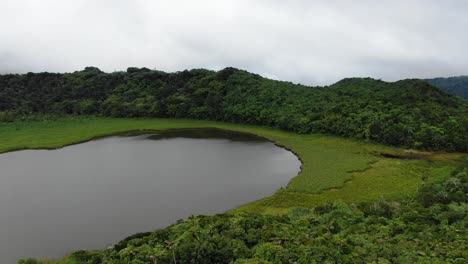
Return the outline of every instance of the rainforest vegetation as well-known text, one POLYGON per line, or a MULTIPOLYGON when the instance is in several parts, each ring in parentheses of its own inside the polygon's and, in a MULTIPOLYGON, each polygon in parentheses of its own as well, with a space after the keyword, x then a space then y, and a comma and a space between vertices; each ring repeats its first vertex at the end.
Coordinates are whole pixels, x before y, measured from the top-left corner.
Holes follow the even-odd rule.
POLYGON ((426 82, 427 81, 433 85, 442 89, 452 94, 457 95, 463 98, 468 99, 468 76, 457 76, 459 77, 438 78, 430 79, 426 79, 426 82))
POLYGON ((302 160, 301 172, 284 187, 271 196, 215 216, 193 216, 166 228, 134 235, 105 250, 74 252, 57 261, 19 260, 23 264, 46 263, 74 264, 83 263, 121 264, 126 263, 431 263, 465 263, 468 250, 468 162, 466 153, 444 153, 468 151, 468 102, 435 87, 425 81, 413 79, 390 83, 368 78, 349 78, 327 87, 312 87, 268 79, 242 70, 227 68, 218 72, 201 69, 171 73, 146 69, 130 68, 125 72, 104 73, 93 66, 81 71, 63 74, 49 73, 0 75, 0 152, 37 148, 55 148, 128 131, 210 127, 250 133, 261 136, 293 151, 302 160), (391 146, 419 149, 419 151, 396 148, 391 146))
POLYGON ((33 114, 60 114, 96 115, 115 117, 152 117, 204 119, 246 124, 265 125, 299 133, 324 133, 410 148, 466 152, 468 148, 468 102, 462 99, 444 92, 422 80, 406 80, 390 83, 368 78, 357 78, 345 79, 327 87, 311 87, 264 78, 258 75, 232 68, 227 68, 218 72, 200 69, 171 73, 141 68, 130 68, 125 72, 105 73, 94 67, 88 67, 84 70, 66 74, 46 73, 11 74, 0 76, 0 120, 9 121, 33 114))

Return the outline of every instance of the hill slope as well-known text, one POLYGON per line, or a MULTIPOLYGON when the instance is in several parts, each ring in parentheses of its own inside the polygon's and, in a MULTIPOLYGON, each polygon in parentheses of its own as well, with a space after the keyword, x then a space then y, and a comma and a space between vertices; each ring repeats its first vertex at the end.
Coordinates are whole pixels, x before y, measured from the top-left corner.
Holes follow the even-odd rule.
POLYGON ((200 69, 171 73, 144 69, 130 68, 125 72, 105 73, 94 67, 87 67, 84 71, 64 74, 44 73, 0 76, 0 120, 11 120, 19 116, 33 113, 50 114, 79 114, 121 117, 167 117, 204 119, 270 126, 300 133, 320 132, 405 147, 466 152, 468 148, 468 102, 444 92, 421 80, 407 80, 391 83, 365 78, 345 79, 329 87, 311 87, 267 79, 255 74, 232 68, 227 68, 218 72, 200 69))
POLYGON ((431 84, 448 92, 448 93, 456 95, 466 99, 468 99, 468 76, 461 76, 457 77, 441 78, 425 79, 431 84))

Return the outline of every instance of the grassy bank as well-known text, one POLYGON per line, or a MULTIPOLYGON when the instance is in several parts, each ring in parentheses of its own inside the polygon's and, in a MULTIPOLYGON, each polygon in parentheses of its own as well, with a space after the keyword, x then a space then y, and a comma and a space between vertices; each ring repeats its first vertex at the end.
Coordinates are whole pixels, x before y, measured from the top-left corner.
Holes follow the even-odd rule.
POLYGON ((290 207, 303 206, 314 206, 330 200, 342 200, 348 203, 356 203, 377 199, 381 197, 392 199, 414 194, 424 180, 431 181, 434 175, 441 177, 449 174, 461 154, 425 153, 410 153, 401 149, 366 143, 319 134, 300 135, 264 127, 240 125, 216 122, 178 119, 125 119, 86 117, 70 117, 46 121, 26 121, 0 124, 0 153, 22 149, 57 148, 97 138, 130 131, 145 130, 160 130, 184 128, 218 128, 255 134, 266 138, 294 152, 302 161, 301 172, 291 180, 286 188, 279 190, 271 196, 240 207, 235 211, 248 211, 270 213, 285 213, 290 207))
POLYGON ((217 122, 175 119, 126 119, 83 117, 71 117, 54 120, 1 123, 0 128, 0 152, 4 152, 22 149, 57 148, 97 138, 134 130, 161 130, 183 128, 200 128, 205 127, 225 129, 255 134, 266 138, 293 151, 303 161, 300 173, 290 181, 287 187, 278 191, 274 195, 240 207, 235 210, 276 213, 281 213, 292 207, 299 206, 313 206, 327 201, 340 199, 349 203, 356 203, 376 199, 380 197, 396 198, 414 193, 423 181, 421 174, 430 180, 433 175, 448 175, 460 154, 446 154, 422 153, 418 159, 404 159, 394 158, 408 154, 404 150, 317 134, 301 135, 263 127, 239 125, 217 122), (380 153, 392 153, 393 158, 384 157, 380 153))

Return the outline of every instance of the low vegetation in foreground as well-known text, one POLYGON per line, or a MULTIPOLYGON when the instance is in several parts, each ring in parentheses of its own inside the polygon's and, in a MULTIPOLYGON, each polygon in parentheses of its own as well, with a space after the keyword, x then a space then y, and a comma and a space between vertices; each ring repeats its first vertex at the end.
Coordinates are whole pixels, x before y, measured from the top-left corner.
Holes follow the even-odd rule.
MULTIPOLYGON (((194 216, 163 229, 135 235, 104 251, 78 251, 57 262, 63 264, 88 263, 305 263, 463 263, 468 259, 467 200, 468 187, 467 168, 468 136, 468 101, 449 94, 422 80, 405 80, 391 83, 365 78, 346 79, 327 87, 312 87, 267 79, 255 74, 229 67, 218 72, 201 69, 172 73, 130 67, 126 72, 105 73, 90 66, 84 70, 66 74, 40 73, 0 75, 0 153, 14 150, 44 148, 52 149, 101 137, 132 131, 160 130, 186 128, 216 128, 257 134, 293 151, 302 161, 301 172, 288 185, 271 196, 239 207, 224 214, 213 216, 194 216), (398 146, 417 150, 403 150, 398 146)), ((19 263, 55 263, 26 259, 19 263)))
POLYGON ((179 263, 392 263, 462 263, 467 257, 467 163, 465 154, 417 152, 319 134, 302 135, 264 127, 240 125, 216 122, 176 119, 128 119, 85 117, 69 117, 52 119, 35 116, 34 120, 3 123, 0 127, 0 152, 32 148, 56 148, 97 138, 132 131, 160 130, 186 128, 216 128, 255 134, 266 138, 293 151, 302 159, 302 170, 288 185, 271 196, 240 207, 225 214, 213 216, 197 216, 182 220, 167 228, 135 235, 124 240, 110 249, 102 251, 78 251, 57 262, 25 259, 19 263, 60 263, 64 264, 91 263, 174 263, 174 259, 179 263))
MULTIPOLYGON (((421 188, 415 197, 396 201, 387 201, 383 198, 373 202, 350 205, 340 202, 334 202, 311 208, 298 207, 290 209, 288 214, 279 216, 243 213, 235 214, 223 214, 212 216, 195 216, 178 222, 167 228, 145 233, 136 234, 116 244, 113 248, 102 251, 81 251, 73 253, 57 263, 66 264, 85 263, 89 264, 195 263, 234 263, 238 264, 257 263, 441 263, 465 263, 468 258, 468 195, 468 168, 456 169, 448 179, 427 184, 421 188)), ((42 263, 31 258, 18 263, 42 263)))

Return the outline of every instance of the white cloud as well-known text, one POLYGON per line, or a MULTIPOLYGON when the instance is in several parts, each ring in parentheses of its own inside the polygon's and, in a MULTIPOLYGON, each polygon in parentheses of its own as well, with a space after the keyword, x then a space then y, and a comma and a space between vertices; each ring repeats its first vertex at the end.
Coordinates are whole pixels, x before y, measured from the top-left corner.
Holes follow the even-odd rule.
POLYGON ((446 76, 468 74, 468 35, 465 31, 468 27, 468 2, 461 0, 368 1, 328 1, 230 0, 166 1, 144 0, 0 0, 0 72, 54 71, 59 72, 79 70, 87 66, 96 66, 106 71, 123 70, 130 66, 146 67, 169 71, 198 68, 220 69, 229 66, 241 68, 274 78, 309 84, 328 84, 345 77, 366 76, 388 80, 416 77, 446 76))

